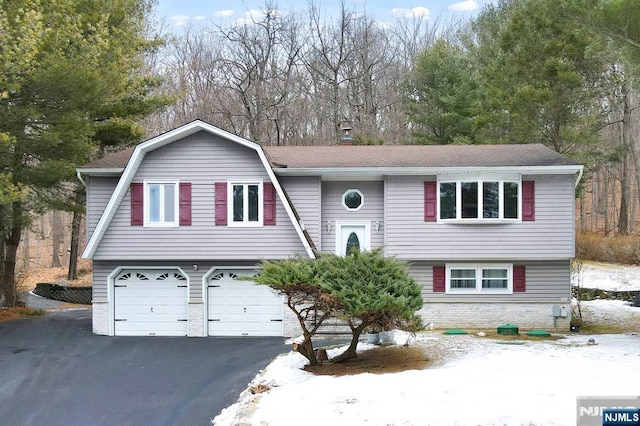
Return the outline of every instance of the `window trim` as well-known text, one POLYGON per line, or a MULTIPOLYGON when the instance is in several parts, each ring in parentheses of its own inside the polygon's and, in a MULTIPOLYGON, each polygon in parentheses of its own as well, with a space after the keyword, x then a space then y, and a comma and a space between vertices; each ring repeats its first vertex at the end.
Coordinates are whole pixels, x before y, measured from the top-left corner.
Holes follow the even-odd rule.
POLYGON ((458 177, 439 178, 436 185, 437 193, 436 197, 437 207, 436 218, 437 222, 448 223, 463 223, 478 224, 501 223, 519 223, 523 221, 522 202, 523 196, 522 181, 522 177, 494 177, 490 176, 474 177, 456 176, 458 177), (482 218, 483 204, 484 199, 483 195, 485 182, 499 182, 499 197, 498 204, 499 218, 482 218), (462 218, 462 183, 476 183, 478 188, 477 190, 478 200, 478 217, 472 218, 462 218), (456 198, 455 202, 456 214, 456 218, 441 218, 441 183, 456 183, 456 198), (517 202, 518 214, 516 218, 504 218, 504 187, 505 183, 516 183, 518 186, 518 198, 517 202))
MULTIPOLYGON (((179 209, 180 189, 179 181, 175 180, 143 180, 143 226, 146 227, 166 228, 173 227, 179 227, 180 213, 179 209), (151 222, 150 217, 150 210, 151 206, 149 190, 150 185, 161 185, 164 189, 164 185, 174 185, 174 220, 170 222, 162 220, 158 222, 151 222)), ((160 195, 161 199, 160 204, 162 207, 164 199, 164 190, 163 188, 160 195)), ((160 209, 160 218, 163 219, 164 213, 163 209, 160 209)))
POLYGON ((358 189, 354 188, 350 188, 345 191, 342 195, 341 199, 342 203, 342 205, 347 211, 356 212, 354 211, 359 211, 363 206, 365 202, 365 198, 363 193, 358 189), (347 206, 345 199, 346 195, 351 192, 355 192, 359 194, 361 199, 360 205, 356 208, 351 208, 347 206))
POLYGON ((452 294, 513 294, 514 279, 513 264, 494 263, 483 263, 479 264, 471 263, 453 263, 449 264, 446 264, 445 273, 445 294, 452 294), (482 269, 507 269, 507 289, 482 289, 482 269), (475 281, 477 286, 473 289, 451 289, 451 271, 456 269, 474 269, 476 273, 475 281))
POLYGON ((235 180, 227 182, 227 227, 260 227, 264 226, 264 199, 263 180, 235 180), (249 212, 248 207, 248 201, 247 193, 249 185, 258 185, 258 221, 249 221, 248 216, 249 212), (234 216, 233 211, 234 205, 233 188, 238 185, 243 185, 243 221, 234 221, 234 216))

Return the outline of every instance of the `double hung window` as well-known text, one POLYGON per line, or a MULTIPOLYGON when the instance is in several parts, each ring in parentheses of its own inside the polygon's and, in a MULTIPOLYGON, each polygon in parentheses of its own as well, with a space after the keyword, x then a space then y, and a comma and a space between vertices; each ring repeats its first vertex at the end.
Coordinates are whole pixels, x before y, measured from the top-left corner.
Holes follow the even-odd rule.
POLYGON ((462 264, 452 264, 447 266, 446 292, 451 293, 476 293, 480 292, 493 293, 512 293, 513 289, 513 274, 511 265, 502 265, 492 264, 484 265, 462 264))
POLYGON ((145 189, 144 194, 145 198, 144 203, 144 226, 150 226, 169 227, 178 226, 178 186, 177 182, 144 182, 145 189))
POLYGON ((263 189, 261 183, 253 182, 241 182, 235 183, 233 182, 229 184, 230 198, 231 201, 228 206, 229 210, 229 217, 231 218, 230 225, 243 226, 261 226, 263 222, 263 189))

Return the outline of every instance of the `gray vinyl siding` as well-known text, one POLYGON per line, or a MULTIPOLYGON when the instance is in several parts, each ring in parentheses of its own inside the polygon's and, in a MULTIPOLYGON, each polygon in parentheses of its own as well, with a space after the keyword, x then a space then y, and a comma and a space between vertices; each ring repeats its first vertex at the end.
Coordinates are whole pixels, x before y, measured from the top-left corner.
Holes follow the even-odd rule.
POLYGON ((195 260, 191 261, 177 260, 151 261, 104 261, 94 260, 93 275, 92 294, 93 302, 106 302, 108 291, 108 277, 117 267, 129 267, 133 269, 141 267, 156 267, 159 269, 170 269, 176 267, 180 267, 185 273, 189 280, 189 300, 197 302, 203 301, 203 277, 211 268, 218 267, 251 267, 256 266, 256 262, 236 261, 227 261, 195 260), (198 265, 198 270, 194 272, 193 265, 198 265))
POLYGON ((320 207, 321 191, 321 182, 319 177, 279 177, 279 181, 285 190, 316 247, 321 247, 320 229, 321 211, 320 207))
POLYGON ((118 182, 118 177, 109 177, 87 176, 84 178, 87 185, 86 191, 87 195, 86 228, 87 242, 91 236, 106 207, 113 192, 118 182))
POLYGON ((510 294, 495 295, 487 294, 465 295, 458 294, 454 295, 439 292, 433 293, 433 266, 460 262, 456 259, 449 262, 412 262, 410 269, 411 274, 422 287, 422 295, 428 309, 428 301, 439 302, 519 302, 568 302, 570 298, 571 269, 569 260, 524 262, 518 261, 504 261, 500 263, 511 263, 525 266, 526 286, 526 291, 510 294))
POLYGON ((336 252, 336 238, 337 232, 336 223, 370 223, 370 247, 375 248, 384 245, 384 181, 356 181, 352 182, 332 181, 324 181, 322 185, 322 211, 321 222, 322 240, 321 251, 336 252), (342 204, 342 196, 349 189, 357 189, 363 194, 364 200, 362 207, 356 211, 349 211, 342 204), (375 227, 376 220, 380 222, 380 230, 376 232, 375 227), (332 227, 330 231, 326 225, 330 220, 332 227))
POLYGON ((535 176, 524 176, 523 180, 535 180, 535 221, 507 224, 454 224, 431 222, 424 222, 424 181, 434 181, 436 177, 404 176, 388 176, 385 187, 386 202, 386 250, 389 255, 408 260, 455 259, 459 261, 476 259, 497 260, 508 258, 522 260, 568 259, 574 256, 575 225, 574 220, 574 198, 573 175, 539 175, 535 176))
POLYGON ((279 198, 277 202, 275 226, 251 227, 215 226, 215 182, 234 180, 243 181, 260 180, 267 182, 269 178, 256 152, 251 149, 204 132, 200 132, 147 153, 132 181, 172 180, 192 183, 192 225, 172 228, 154 228, 130 225, 130 190, 128 189, 96 251, 93 259, 110 260, 159 260, 182 259, 259 260, 263 258, 286 258, 295 253, 305 253, 304 247, 279 198))

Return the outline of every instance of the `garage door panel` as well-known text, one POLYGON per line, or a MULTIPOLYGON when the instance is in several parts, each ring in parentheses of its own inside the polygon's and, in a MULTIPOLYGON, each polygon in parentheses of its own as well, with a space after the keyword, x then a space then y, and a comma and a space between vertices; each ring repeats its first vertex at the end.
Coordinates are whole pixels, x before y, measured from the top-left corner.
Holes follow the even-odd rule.
POLYGON ((183 336, 187 335, 187 288, 185 284, 186 280, 180 274, 166 271, 124 271, 117 277, 114 289, 114 301, 115 335, 138 335, 183 336))
POLYGON ((237 277, 249 275, 253 271, 222 271, 214 275, 210 281, 208 289, 208 334, 214 336, 283 336, 283 297, 272 292, 269 288, 250 281, 238 280, 237 277))

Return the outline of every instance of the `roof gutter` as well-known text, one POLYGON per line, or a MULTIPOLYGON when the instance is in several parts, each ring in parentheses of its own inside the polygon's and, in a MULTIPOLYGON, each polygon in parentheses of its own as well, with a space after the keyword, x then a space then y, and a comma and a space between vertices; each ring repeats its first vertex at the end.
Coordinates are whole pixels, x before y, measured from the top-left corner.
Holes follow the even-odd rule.
POLYGON ((78 170, 77 169, 76 175, 78 179, 85 188, 87 187, 86 183, 83 178, 82 179, 81 172, 78 170))
POLYGON ((273 167, 274 172, 278 175, 305 176, 334 176, 338 175, 359 177, 393 175, 434 175, 455 174, 478 173, 509 173, 532 174, 546 175, 553 174, 569 174, 582 173, 583 166, 577 165, 563 165, 559 166, 512 166, 490 167, 334 167, 312 168, 273 167))

